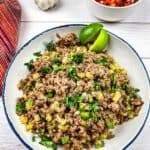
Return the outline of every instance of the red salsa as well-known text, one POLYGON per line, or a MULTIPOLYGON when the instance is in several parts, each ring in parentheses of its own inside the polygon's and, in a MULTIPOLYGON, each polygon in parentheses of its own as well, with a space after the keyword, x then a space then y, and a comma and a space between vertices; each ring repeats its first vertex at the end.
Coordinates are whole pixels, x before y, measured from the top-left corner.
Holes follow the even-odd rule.
POLYGON ((130 5, 138 1, 139 0, 94 0, 97 2, 101 4, 102 4, 115 7, 121 7, 130 5))

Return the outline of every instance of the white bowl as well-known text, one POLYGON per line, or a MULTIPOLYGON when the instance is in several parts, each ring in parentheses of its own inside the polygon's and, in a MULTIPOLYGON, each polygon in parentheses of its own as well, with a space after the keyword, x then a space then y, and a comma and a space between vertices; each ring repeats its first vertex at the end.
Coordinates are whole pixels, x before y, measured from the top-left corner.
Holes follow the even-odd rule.
MULTIPOLYGON (((33 53, 37 51, 44 50, 43 42, 48 42, 52 40, 56 41, 56 33, 59 33, 60 35, 64 35, 70 32, 74 32, 78 35, 81 29, 84 25, 74 24, 76 25, 66 25, 53 28, 43 32, 39 34, 33 38, 22 47, 16 54, 12 61, 6 74, 2 95, 4 108, 7 119, 11 128, 23 144, 29 149, 42 150, 47 149, 36 142, 32 142, 31 134, 25 131, 25 127, 21 124, 19 119, 15 112, 16 101, 17 97, 21 96, 22 93, 18 90, 16 86, 20 79, 24 78, 28 72, 26 68, 24 67, 24 63, 28 61, 33 58, 33 53)), ((148 117, 149 109, 150 86, 149 79, 147 72, 143 63, 139 56, 133 48, 126 42, 122 39, 112 33, 108 33, 110 34, 110 43, 108 47, 110 55, 112 55, 118 62, 121 66, 127 69, 129 77, 131 81, 131 84, 140 89, 140 95, 143 99, 144 103, 138 117, 135 118, 119 126, 118 125, 114 131, 115 133, 115 138, 106 141, 106 145, 104 150, 118 150, 125 149, 130 146, 140 133, 142 130, 148 117)), ((129 147, 133 150, 134 148, 129 147)))
POLYGON ((141 5, 141 2, 144 0, 139 0, 135 3, 128 6, 122 7, 113 7, 104 5, 99 3, 94 0, 88 0, 88 6, 90 10, 93 14, 93 15, 102 20, 112 22, 120 21, 132 15, 132 13, 136 12, 137 10, 141 5))

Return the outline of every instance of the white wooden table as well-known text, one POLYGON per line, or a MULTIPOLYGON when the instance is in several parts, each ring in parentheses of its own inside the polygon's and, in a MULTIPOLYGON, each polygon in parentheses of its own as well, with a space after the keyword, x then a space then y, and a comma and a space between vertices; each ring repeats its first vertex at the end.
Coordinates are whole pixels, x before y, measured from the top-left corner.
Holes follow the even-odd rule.
MULTIPOLYGON (((89 11, 86 4, 87 0, 59 0, 61 1, 60 5, 56 8, 47 12, 43 12, 38 9, 34 3, 34 0, 19 0, 22 6, 22 12, 23 10, 22 18, 20 34, 18 48, 19 48, 32 37, 44 30, 52 27, 70 23, 87 23, 95 21, 100 21, 93 17, 89 11)), ((135 48, 142 58, 150 75, 150 10, 150 0, 145 0, 140 10, 121 23, 104 23, 107 29, 116 34, 120 36, 126 40, 135 48)), ((26 149, 20 142, 13 133, 9 127, 4 114, 1 98, 0 99, 0 150, 24 150, 26 149)), ((140 135, 134 143, 127 149, 136 150, 150 150, 150 144, 149 140, 150 136, 150 116, 144 129, 140 135)))

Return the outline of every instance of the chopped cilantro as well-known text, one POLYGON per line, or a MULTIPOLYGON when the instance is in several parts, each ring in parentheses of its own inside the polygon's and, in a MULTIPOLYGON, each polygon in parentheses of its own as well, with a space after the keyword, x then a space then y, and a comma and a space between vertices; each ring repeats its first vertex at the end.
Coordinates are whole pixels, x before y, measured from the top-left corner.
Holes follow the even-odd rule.
POLYGON ((111 118, 107 123, 108 124, 106 124, 108 129, 113 129, 115 126, 115 124, 111 118))
POLYGON ((54 45, 53 41, 50 41, 50 42, 46 44, 46 50, 48 51, 52 51, 54 49, 54 45))
POLYGON ((100 140, 95 144, 95 148, 99 149, 100 148, 104 147, 105 145, 104 140, 100 140))
POLYGON ((41 73, 46 74, 52 71, 52 68, 50 67, 42 67, 40 70, 41 73))
POLYGON ((78 79, 77 72, 75 67, 70 67, 68 70, 68 77, 74 81, 77 81, 78 79))
POLYGON ((61 143, 64 145, 69 143, 69 138, 67 137, 62 137, 61 139, 61 143))
POLYGON ((90 104, 90 107, 91 111, 96 112, 99 110, 99 106, 98 103, 94 103, 90 104))
POLYGON ((27 67, 27 69, 30 71, 33 67, 33 61, 34 63, 33 59, 28 62, 23 64, 27 67))
POLYGON ((42 56, 41 51, 33 53, 34 56, 38 57, 42 56))
POLYGON ((132 97, 136 96, 137 94, 140 90, 136 88, 130 87, 129 88, 128 84, 124 84, 124 86, 123 87, 127 94, 132 97))
POLYGON ((57 65, 61 65, 61 63, 62 63, 60 59, 57 58, 53 60, 52 63, 53 64, 57 65))
POLYGON ((32 137, 32 142, 35 142, 36 140, 36 138, 34 134, 32 137))
POLYGON ((55 94, 54 92, 48 92, 50 93, 46 93, 47 98, 52 98, 56 95, 55 94))
POLYGON ((96 91, 101 90, 101 85, 100 81, 94 81, 94 86, 95 90, 98 90, 96 91))
POLYGON ((78 53, 74 55, 73 56, 73 60, 74 62, 80 64, 78 63, 82 63, 84 58, 84 54, 82 53, 78 53))
POLYGON ((68 107, 74 106, 75 107, 77 106, 75 105, 79 104, 77 103, 82 101, 82 97, 81 94, 77 94, 73 96, 69 96, 65 98, 65 102, 68 107))
POLYGON ((57 148, 56 144, 51 140, 47 137, 45 136, 41 136, 41 139, 39 143, 40 144, 48 148, 52 148, 54 150, 58 149, 57 148))
POLYGON ((111 75, 111 85, 112 89, 116 89, 117 87, 117 79, 115 74, 111 75))
POLYGON ((16 112, 21 112, 25 110, 25 102, 20 101, 20 103, 19 101, 16 105, 16 112))
POLYGON ((64 67, 60 65, 61 66, 55 65, 51 66, 53 67, 53 70, 57 72, 58 71, 60 71, 64 69, 64 67))
POLYGON ((96 64, 100 64, 104 66, 109 67, 112 62, 104 57, 101 57, 96 60, 95 61, 96 64))

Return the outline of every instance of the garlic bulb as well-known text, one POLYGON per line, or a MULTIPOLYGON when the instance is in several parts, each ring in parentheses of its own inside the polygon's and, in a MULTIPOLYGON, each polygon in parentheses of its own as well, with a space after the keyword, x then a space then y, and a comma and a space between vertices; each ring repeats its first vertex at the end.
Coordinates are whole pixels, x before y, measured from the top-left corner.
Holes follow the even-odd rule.
POLYGON ((58 0, 35 0, 35 2, 41 10, 46 10, 55 6, 58 2, 58 0))

